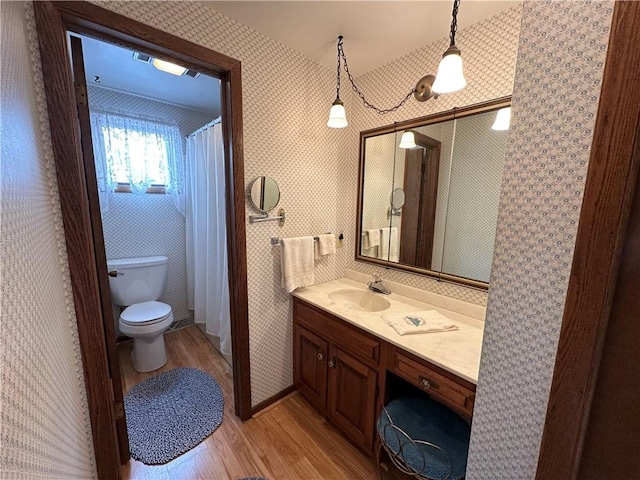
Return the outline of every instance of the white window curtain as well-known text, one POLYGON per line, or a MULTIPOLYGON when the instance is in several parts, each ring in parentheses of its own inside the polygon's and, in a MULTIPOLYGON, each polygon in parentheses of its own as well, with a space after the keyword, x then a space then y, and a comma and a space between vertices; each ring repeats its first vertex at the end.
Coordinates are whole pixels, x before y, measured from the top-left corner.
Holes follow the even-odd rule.
POLYGON ((187 283, 188 299, 189 308, 194 311, 194 322, 204 324, 207 333, 220 338, 220 350, 223 355, 231 355, 230 315, 226 231, 225 180, 224 156, 221 123, 212 126, 191 135, 187 139, 186 170, 186 191, 187 195, 186 212, 187 283))
POLYGON ((133 193, 143 195, 151 185, 163 185, 167 193, 172 196, 175 207, 181 214, 185 216, 184 174, 182 139, 178 127, 129 117, 99 112, 91 112, 92 134, 96 172, 101 209, 103 213, 108 211, 110 198, 119 183, 128 183, 133 193))

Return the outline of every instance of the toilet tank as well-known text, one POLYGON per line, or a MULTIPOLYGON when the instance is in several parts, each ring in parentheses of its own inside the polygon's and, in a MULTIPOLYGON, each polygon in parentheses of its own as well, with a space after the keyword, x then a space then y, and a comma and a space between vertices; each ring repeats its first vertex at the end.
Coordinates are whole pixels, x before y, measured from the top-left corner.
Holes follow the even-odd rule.
POLYGON ((152 257, 144 257, 107 260, 110 289, 113 302, 119 306, 127 306, 148 301, 158 300, 163 292, 166 280, 168 262, 168 258, 164 256, 156 256, 152 257))

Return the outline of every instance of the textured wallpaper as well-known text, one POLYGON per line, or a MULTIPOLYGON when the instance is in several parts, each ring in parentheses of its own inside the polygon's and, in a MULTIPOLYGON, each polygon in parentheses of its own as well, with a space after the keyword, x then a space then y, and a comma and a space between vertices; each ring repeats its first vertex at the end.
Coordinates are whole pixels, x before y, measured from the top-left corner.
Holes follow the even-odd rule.
POLYGON ((96 476, 92 440, 63 231, 41 73, 32 66, 39 63, 39 52, 34 46, 37 40, 33 29, 27 27, 25 15, 33 16, 31 3, 3 2, 0 8, 2 81, 0 89, 1 113, 1 203, 0 268, 2 272, 0 325, 0 478, 92 478, 96 476))
MULTIPOLYGON (((467 87, 463 90, 421 103, 412 98, 397 112, 386 115, 381 115, 365 109, 360 100, 348 87, 343 98, 350 125, 346 132, 349 136, 341 153, 341 162, 340 190, 352 194, 345 196, 339 221, 343 229, 348 232, 356 230, 356 209, 357 197, 353 187, 357 184, 357 162, 360 131, 452 109, 453 107, 469 105, 512 94, 522 7, 517 6, 458 32, 456 38, 456 44, 462 51, 467 87)), ((435 74, 439 61, 449 42, 448 38, 443 38, 395 60, 356 79, 359 87, 371 102, 383 108, 388 108, 402 99, 421 77, 429 73, 435 74)), ((463 287, 396 270, 386 270, 381 274, 388 279, 481 305, 487 304, 487 292, 463 287)), ((349 259, 345 267, 365 273, 382 272, 382 268, 349 259)), ((353 251, 352 239, 348 237, 345 248, 353 251)), ((348 38, 345 38, 345 49, 348 55, 348 38)), ((460 8, 460 15, 464 15, 464 2, 460 8)))
POLYGON ((498 216, 498 226, 471 442, 468 479, 534 479, 563 313, 597 108, 611 21, 613 2, 590 2, 528 2, 524 10, 514 90, 512 127, 509 133, 505 169, 498 216))
MULTIPOLYGON (((167 281, 163 295, 160 300, 171 305, 176 321, 191 317, 187 302, 186 270, 185 219, 174 207, 171 195, 151 194, 138 195, 130 193, 114 193, 108 211, 102 215, 105 246, 107 258, 125 258, 163 255, 169 258, 167 281)), ((182 135, 186 136, 213 119, 207 114, 196 110, 102 88, 90 86, 88 92, 90 109, 119 114, 177 125, 182 135)), ((116 332, 118 328, 119 309, 114 309, 116 332)))
MULTIPOLYGON (((342 160, 340 147, 349 134, 326 127, 328 110, 335 95, 335 73, 298 53, 196 2, 99 2, 102 6, 235 58, 242 61, 245 182, 247 186, 259 175, 273 176, 281 188, 280 206, 286 210, 286 225, 281 228, 273 221, 247 226, 248 284, 252 405, 256 404, 292 385, 292 299, 280 286, 280 250, 270 245, 270 237, 313 235, 326 232, 339 233, 337 218, 345 214, 343 204, 355 188, 352 184, 348 192, 337 189, 342 160)), ((322 282, 337 278, 353 253, 354 245, 352 239, 355 228, 343 231, 351 240, 348 247, 316 263, 315 282, 322 282)), ((247 215, 257 213, 247 204, 247 215)), ((355 157, 348 160, 357 165, 355 157)))

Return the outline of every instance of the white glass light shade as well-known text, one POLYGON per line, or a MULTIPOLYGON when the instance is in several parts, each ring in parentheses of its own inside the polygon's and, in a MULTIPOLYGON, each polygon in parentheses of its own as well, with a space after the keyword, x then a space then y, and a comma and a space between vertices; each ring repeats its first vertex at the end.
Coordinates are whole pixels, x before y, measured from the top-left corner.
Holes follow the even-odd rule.
POLYGON ((432 87, 433 92, 438 94, 451 93, 460 90, 466 86, 466 80, 463 73, 463 62, 459 51, 455 46, 448 48, 439 64, 435 80, 432 87))
POLYGON ((400 141, 399 148, 408 149, 417 147, 416 146, 414 133, 410 131, 405 131, 402 136, 400 141))
POLYGON ((179 76, 184 74, 187 70, 187 68, 165 61, 158 59, 154 59, 152 62, 153 66, 157 69, 171 74, 179 76))
POLYGON ((343 128, 348 126, 345 109, 341 101, 339 104, 337 100, 331 107, 328 121, 326 126, 333 128, 343 128))
POLYGON ((498 130, 500 131, 504 130, 508 130, 510 125, 511 107, 506 107, 501 109, 497 113, 496 118, 491 128, 494 130, 498 130))

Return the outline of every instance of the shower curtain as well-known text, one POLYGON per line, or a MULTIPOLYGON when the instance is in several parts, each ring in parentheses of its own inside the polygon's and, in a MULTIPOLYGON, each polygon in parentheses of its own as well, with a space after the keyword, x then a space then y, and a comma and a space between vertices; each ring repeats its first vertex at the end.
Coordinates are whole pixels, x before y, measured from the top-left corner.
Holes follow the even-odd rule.
POLYGON ((228 271, 226 232, 225 179, 222 127, 219 122, 187 137, 187 147, 185 167, 187 271, 187 284, 189 308, 194 310, 194 322, 204 324, 207 333, 219 337, 221 354, 231 355, 228 271))

